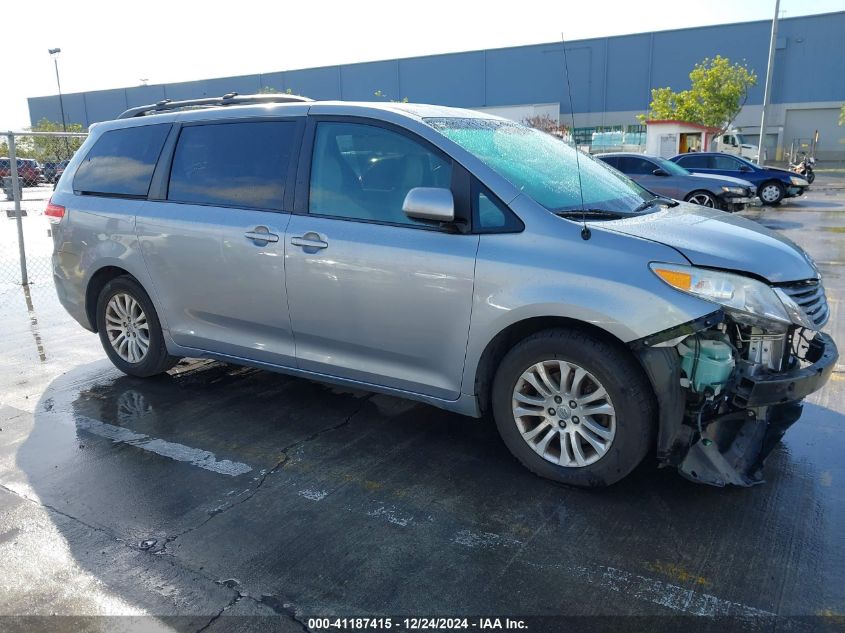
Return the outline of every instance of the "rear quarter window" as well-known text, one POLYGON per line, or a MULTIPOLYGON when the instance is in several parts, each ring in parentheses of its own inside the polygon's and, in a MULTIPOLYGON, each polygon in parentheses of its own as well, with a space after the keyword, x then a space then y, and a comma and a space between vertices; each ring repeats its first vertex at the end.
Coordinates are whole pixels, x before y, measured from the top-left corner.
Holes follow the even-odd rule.
POLYGON ((147 197, 153 172, 165 140, 171 128, 171 124, 156 124, 112 130, 103 133, 90 150, 78 168, 73 181, 73 187, 76 192, 86 194, 134 197, 147 197))

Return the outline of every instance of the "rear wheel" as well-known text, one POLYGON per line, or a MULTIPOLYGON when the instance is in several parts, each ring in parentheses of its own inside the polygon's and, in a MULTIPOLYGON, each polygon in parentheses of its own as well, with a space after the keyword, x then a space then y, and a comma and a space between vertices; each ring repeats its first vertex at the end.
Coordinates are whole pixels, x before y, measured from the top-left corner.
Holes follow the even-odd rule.
POLYGON ((107 283, 100 293, 97 305, 97 326, 102 345, 113 364, 124 373, 134 376, 147 377, 163 373, 175 365, 179 359, 168 354, 159 320, 149 297, 139 283, 129 276, 120 276, 107 283))
POLYGON ((605 486, 617 482, 633 470, 646 455, 653 435, 655 409, 651 387, 642 370, 626 350, 581 330, 547 330, 527 338, 511 349, 500 364, 493 383, 492 406, 498 430, 509 449, 529 470, 543 477, 567 484, 585 487, 605 486))
POLYGON ((768 181, 760 186, 758 190, 758 195, 764 205, 775 206, 781 202, 785 195, 785 189, 781 183, 774 181, 768 181))
POLYGON ((719 208, 719 205, 715 197, 712 193, 702 190, 695 191, 687 195, 685 201, 710 208, 719 208))

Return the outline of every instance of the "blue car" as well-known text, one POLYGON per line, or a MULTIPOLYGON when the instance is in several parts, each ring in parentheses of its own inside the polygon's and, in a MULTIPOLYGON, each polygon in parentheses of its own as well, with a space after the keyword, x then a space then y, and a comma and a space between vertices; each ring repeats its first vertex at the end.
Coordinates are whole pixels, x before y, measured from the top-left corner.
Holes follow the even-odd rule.
POLYGON ((695 173, 730 176, 749 181, 756 186, 757 195, 764 205, 774 206, 780 203, 784 198, 802 195, 809 187, 808 181, 792 172, 776 168, 759 166, 739 156, 715 152, 694 152, 676 155, 670 160, 695 173))

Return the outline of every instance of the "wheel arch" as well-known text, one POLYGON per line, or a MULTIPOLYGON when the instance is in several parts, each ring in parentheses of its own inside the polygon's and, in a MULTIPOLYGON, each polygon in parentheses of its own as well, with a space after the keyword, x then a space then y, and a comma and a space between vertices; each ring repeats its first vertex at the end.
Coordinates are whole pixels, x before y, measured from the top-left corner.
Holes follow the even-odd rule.
POLYGON ((92 327, 92 331, 97 332, 97 324, 96 311, 97 303, 100 293, 107 283, 120 276, 128 276, 143 287, 143 284, 133 275, 125 269, 114 265, 107 265, 98 269, 90 278, 86 286, 85 297, 85 310, 88 320, 92 327))
POLYGON ((541 331, 557 328, 576 329, 587 332, 616 347, 635 360, 643 370, 654 392, 655 386, 638 355, 634 353, 626 343, 609 331, 589 322, 562 316, 535 316, 522 319, 510 324, 497 333, 487 344, 479 358, 474 374, 474 390, 482 416, 490 411, 491 388, 496 370, 502 359, 513 346, 528 337, 541 331))

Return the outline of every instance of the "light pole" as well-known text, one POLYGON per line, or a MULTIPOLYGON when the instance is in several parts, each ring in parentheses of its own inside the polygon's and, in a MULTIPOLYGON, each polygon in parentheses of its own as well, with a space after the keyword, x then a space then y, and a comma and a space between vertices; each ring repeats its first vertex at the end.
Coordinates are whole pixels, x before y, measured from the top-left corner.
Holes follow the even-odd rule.
MULTIPOLYGON (((63 97, 61 89, 60 79, 57 60, 59 52, 61 54, 61 48, 48 49, 48 53, 52 56, 54 62, 60 105, 60 111, 61 115, 63 132, 67 133, 66 121, 63 103, 63 97)), ((64 139, 66 150, 66 159, 70 160, 70 152, 68 139, 66 136, 64 139)))
POLYGON ((772 86, 771 86, 775 56, 777 33, 780 0, 775 0, 775 11, 771 29, 769 51, 767 69, 763 100, 760 135, 760 139, 758 147, 758 153, 757 164, 762 165, 763 161, 766 133, 766 127, 767 109, 771 96, 772 86))

